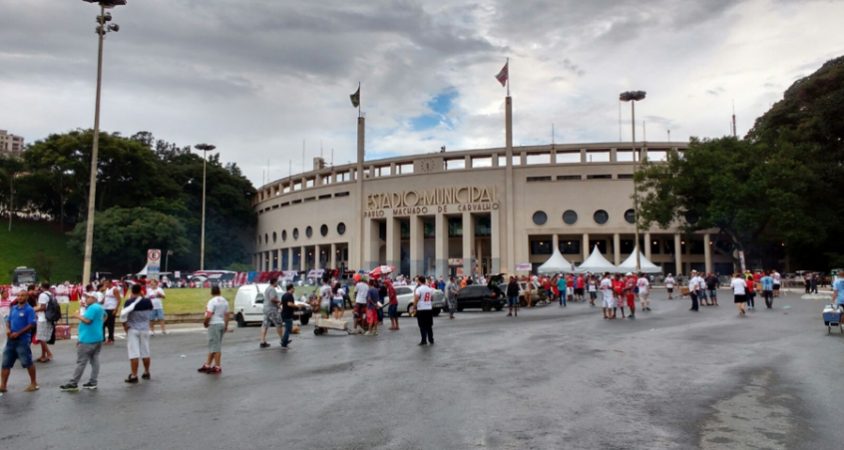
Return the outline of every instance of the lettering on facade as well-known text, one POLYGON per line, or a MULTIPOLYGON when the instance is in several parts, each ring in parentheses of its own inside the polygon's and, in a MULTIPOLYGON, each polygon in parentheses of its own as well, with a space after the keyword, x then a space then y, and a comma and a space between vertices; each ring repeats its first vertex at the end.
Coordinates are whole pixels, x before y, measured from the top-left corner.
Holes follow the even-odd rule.
POLYGON ((498 210, 500 206, 494 186, 453 186, 433 188, 426 190, 411 190, 396 192, 368 194, 366 200, 365 218, 380 218, 386 216, 386 210, 391 210, 393 216, 402 216, 451 213, 449 212, 477 212, 498 210))

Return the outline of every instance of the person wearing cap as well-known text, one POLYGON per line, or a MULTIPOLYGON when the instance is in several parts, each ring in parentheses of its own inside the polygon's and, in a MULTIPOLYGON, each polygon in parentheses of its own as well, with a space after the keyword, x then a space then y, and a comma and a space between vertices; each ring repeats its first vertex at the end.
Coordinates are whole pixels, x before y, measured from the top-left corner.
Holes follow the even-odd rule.
POLYGON ((689 294, 692 304, 690 311, 699 311, 699 296, 701 292, 701 288, 703 281, 696 270, 692 270, 690 279, 688 285, 689 290, 689 294))

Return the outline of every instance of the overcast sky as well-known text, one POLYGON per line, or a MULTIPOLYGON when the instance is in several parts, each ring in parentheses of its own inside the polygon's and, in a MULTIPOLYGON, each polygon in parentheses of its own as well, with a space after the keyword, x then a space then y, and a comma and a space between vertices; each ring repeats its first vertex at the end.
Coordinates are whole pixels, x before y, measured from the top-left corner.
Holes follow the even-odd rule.
MULTIPOLYGON (((657 0, 429 1, 132 0, 112 12, 121 30, 106 37, 102 121, 102 130, 130 135, 143 129, 179 146, 207 142, 217 145, 223 161, 235 161, 257 186, 269 179, 287 176, 291 159, 294 173, 301 170, 304 140, 308 169, 323 147, 325 157, 339 164, 355 159, 355 111, 348 97, 362 82, 362 101, 367 120, 367 159, 440 150, 441 144, 452 150, 503 146, 503 90, 494 77, 509 56, 513 100, 515 145, 549 144, 553 123, 558 143, 618 141, 618 92, 633 89, 647 90, 648 98, 637 106, 638 136, 644 119, 648 140, 682 139, 727 135, 733 100, 740 134, 745 133, 795 79, 812 73, 826 60, 844 54, 844 1, 776 0, 657 0)), ((0 0, 0 126, 33 142, 51 133, 92 127, 96 68, 95 6, 79 0, 0 0)), ((629 108, 625 104, 623 137, 629 139, 629 108)))

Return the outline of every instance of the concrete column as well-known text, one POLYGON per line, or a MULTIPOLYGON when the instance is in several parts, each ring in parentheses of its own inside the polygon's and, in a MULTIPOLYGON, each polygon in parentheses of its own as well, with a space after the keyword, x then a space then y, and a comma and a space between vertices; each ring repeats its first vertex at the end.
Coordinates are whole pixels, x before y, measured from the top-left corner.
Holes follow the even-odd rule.
POLYGON ((421 216, 410 216, 410 274, 413 278, 419 275, 423 275, 424 265, 423 255, 424 250, 423 246, 424 242, 422 219, 421 216))
POLYGON ((463 244, 462 259, 463 257, 464 273, 467 275, 474 275, 473 269, 474 269, 473 247, 474 237, 474 221, 470 212, 463 212, 462 218, 463 244))
POLYGON ((258 272, 263 271, 263 252, 260 252, 256 254, 256 266, 258 272))
POLYGON ((379 249, 380 245, 379 224, 375 221, 371 219, 364 219, 364 237, 365 241, 360 244, 364 251, 364 260, 362 269, 369 270, 375 267, 379 262, 379 249))
MULTIPOLYGON (((491 268, 493 273, 502 273, 501 248, 500 240, 501 236, 500 231, 501 228, 500 223, 500 215, 499 210, 495 209, 490 213, 491 235, 491 268)), ((506 272, 515 271, 515 267, 507 268, 506 272)))
POLYGON ((712 262, 711 245, 711 235, 707 232, 703 237, 704 250, 705 266, 705 270, 708 274, 708 272, 713 272, 712 262))
POLYGON ((586 149, 580 149, 580 161, 581 163, 585 163, 588 162, 586 158, 587 158, 587 153, 586 149))
POLYGON ((282 257, 282 248, 281 250, 280 248, 276 250, 277 266, 276 266, 279 271, 283 270, 282 265, 283 260, 282 257))
POLYGON ((301 246, 300 249, 299 271, 304 271, 306 267, 306 262, 307 254, 305 246, 301 246))
POLYGON ((644 249, 643 248, 645 257, 649 260, 651 260, 652 253, 651 246, 651 235, 649 232, 645 232, 647 233, 644 233, 644 243, 643 241, 644 249))
POLYGON ((337 264, 336 253, 337 251, 336 244, 332 243, 330 246, 330 250, 329 263, 330 268, 333 269, 337 268, 337 264))
POLYGON ((552 235, 552 255, 555 250, 559 252, 559 235, 555 233, 553 234, 552 235))
POLYGON ((320 245, 315 245, 314 248, 314 269, 317 270, 321 269, 321 258, 320 249, 320 245))
POLYGON ((557 153, 556 149, 553 148, 553 144, 552 143, 552 148, 550 152, 550 162, 551 164, 555 164, 557 163, 556 159, 557 153))
POLYGON ((675 275, 683 272, 682 257, 682 252, 681 237, 679 233, 675 233, 674 238, 675 260, 675 275))
POLYGON ((613 163, 617 162, 617 149, 615 148, 611 148, 610 151, 610 162, 614 162, 613 163))
POLYGON ((435 275, 445 277, 448 275, 448 238, 447 219, 444 214, 437 214, 435 217, 435 260, 436 270, 435 275))
POLYGON ((621 264, 620 238, 620 234, 614 232, 613 237, 613 263, 616 265, 621 264))
POLYGON ((589 233, 584 233, 582 237, 582 256, 584 261, 586 260, 591 252, 589 237, 589 233))
MULTIPOLYGON (((400 227, 400 222, 396 219, 389 216, 386 220, 387 227, 386 234, 386 261, 388 265, 393 265, 398 271, 401 266, 401 255, 400 240, 401 236, 400 227)), ((406 274, 411 276, 413 274, 406 274)))

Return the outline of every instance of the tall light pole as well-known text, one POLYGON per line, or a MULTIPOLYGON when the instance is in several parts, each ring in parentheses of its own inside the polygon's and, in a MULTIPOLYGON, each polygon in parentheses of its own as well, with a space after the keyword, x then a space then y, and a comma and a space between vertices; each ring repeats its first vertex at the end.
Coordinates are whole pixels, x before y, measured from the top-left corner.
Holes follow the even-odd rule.
POLYGON ((90 175, 85 246, 83 265, 83 274, 82 279, 83 285, 87 285, 90 281, 93 245, 94 221, 98 159, 99 126, 103 56, 103 44, 106 33, 119 31, 119 26, 114 23, 106 24, 112 20, 111 13, 106 13, 105 9, 110 9, 127 3, 127 0, 82 0, 89 3, 97 3, 100 7, 100 13, 97 17, 97 26, 95 30, 98 36, 98 57, 94 125, 90 175))
POLYGON ((201 227, 200 259, 200 270, 204 270, 205 242, 205 228, 206 206, 206 181, 207 151, 215 150, 216 146, 204 143, 195 145, 194 148, 203 151, 203 175, 202 192, 201 227))
POLYGON ((630 102, 631 106, 632 151, 633 149, 634 169, 633 185, 634 189, 634 213, 635 243, 634 250, 636 253, 636 272, 641 272, 641 266, 640 255, 641 251, 638 247, 640 244, 640 237, 639 208, 637 184, 636 175, 638 170, 639 160, 642 154, 636 155, 635 118, 635 102, 643 100, 646 96, 646 91, 628 91, 620 93, 619 101, 630 102))

